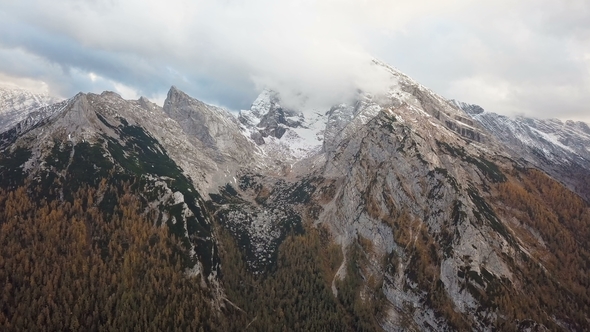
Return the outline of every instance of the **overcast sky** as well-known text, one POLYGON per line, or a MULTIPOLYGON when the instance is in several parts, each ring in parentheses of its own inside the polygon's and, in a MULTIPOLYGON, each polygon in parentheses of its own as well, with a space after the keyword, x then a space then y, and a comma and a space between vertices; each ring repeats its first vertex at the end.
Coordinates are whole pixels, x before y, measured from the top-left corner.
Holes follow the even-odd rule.
POLYGON ((358 88, 364 89, 381 82, 368 63, 372 56, 385 61, 443 96, 481 105, 487 110, 503 114, 518 114, 590 121, 590 0, 408 0, 320 1, 218 0, 0 0, 0 82, 13 84, 63 97, 69 97, 80 91, 86 92, 117 91, 126 98, 136 98, 142 95, 161 103, 172 84, 194 97, 232 110, 247 109, 263 87, 273 88, 284 94, 300 95, 322 104, 345 100, 358 88))

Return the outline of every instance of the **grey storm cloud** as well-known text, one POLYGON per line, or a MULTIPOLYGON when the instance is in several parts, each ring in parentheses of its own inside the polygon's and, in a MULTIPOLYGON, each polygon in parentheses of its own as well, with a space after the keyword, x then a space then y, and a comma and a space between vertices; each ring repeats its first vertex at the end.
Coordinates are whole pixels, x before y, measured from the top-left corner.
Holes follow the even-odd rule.
POLYGON ((373 0, 357 1, 350 0, 300 1, 240 0, 143 0, 114 1, 110 0, 0 0, 0 80, 40 87, 66 98, 80 91, 114 90, 131 99, 143 95, 160 102, 170 86, 175 85, 199 99, 235 110, 247 108, 262 88, 276 89, 289 100, 305 100, 311 106, 324 106, 348 100, 359 89, 371 91, 387 85, 386 79, 369 65, 372 56, 389 63, 445 97, 479 104, 492 112, 590 120, 590 4, 585 0, 524 0, 520 1, 430 0, 398 1, 373 0))

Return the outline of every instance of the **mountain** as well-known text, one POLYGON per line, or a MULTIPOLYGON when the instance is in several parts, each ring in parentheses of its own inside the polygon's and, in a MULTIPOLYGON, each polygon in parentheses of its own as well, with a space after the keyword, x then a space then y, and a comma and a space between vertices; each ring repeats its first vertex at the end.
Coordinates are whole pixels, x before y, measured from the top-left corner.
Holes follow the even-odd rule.
POLYGON ((277 93, 269 90, 264 90, 254 102, 250 110, 239 111, 238 119, 243 127, 243 133, 257 144, 262 151, 273 159, 283 162, 289 161, 293 162, 321 151, 323 136, 323 131, 325 127, 326 115, 315 110, 307 111, 308 117, 304 116, 303 112, 285 108, 280 105, 280 100, 277 93))
POLYGON ((37 118, 41 118, 47 116, 43 111, 47 111, 46 106, 59 102, 59 99, 46 95, 32 93, 23 89, 11 88, 0 86, 0 132, 3 132, 15 126, 16 124, 25 120, 29 117, 29 122, 33 121, 37 118))
POLYGON ((113 92, 78 94, 28 124, 20 123, 0 134, 1 280, 5 280, 0 325, 9 329, 90 329, 111 328, 215 330, 462 331, 585 330, 589 324, 590 288, 590 209, 581 186, 584 180, 566 171, 575 160, 582 170, 587 136, 583 124, 527 120, 505 132, 506 123, 492 126, 482 108, 447 100, 390 66, 376 60, 371 64, 391 77, 385 94, 359 92, 355 100, 323 110, 286 108, 279 93, 265 89, 249 108, 235 115, 195 99, 172 86, 162 108, 146 99, 125 100, 113 92), (64 267, 49 273, 37 272, 59 263, 64 267), (543 151, 545 160, 533 153, 532 146, 543 151))
POLYGON ((487 112, 479 106, 453 101, 453 103, 462 109, 500 141, 516 156, 541 169, 560 181, 573 191, 582 196, 586 201, 590 201, 590 182, 589 178, 590 172, 590 127, 584 122, 565 121, 565 123, 557 119, 538 119, 519 116, 513 118, 496 114, 491 112, 487 112))
MULTIPOLYGON (((62 103, 59 112, 53 113, 15 137, 14 128, 0 135, 0 141, 11 143, 4 149, 0 174, 3 184, 9 188, 25 185, 30 188, 35 186, 39 192, 32 196, 41 199, 46 197, 66 201, 71 200, 76 192, 81 188, 98 186, 103 179, 110 185, 118 186, 120 181, 131 181, 142 187, 136 193, 142 197, 147 209, 158 211, 153 224, 170 223, 170 227, 176 234, 184 236, 191 251, 198 252, 199 259, 196 264, 204 264, 207 272, 214 268, 215 260, 211 239, 205 240, 211 236, 210 223, 203 214, 204 203, 189 177, 202 174, 193 172, 186 175, 169 154, 170 152, 183 153, 183 158, 179 158, 179 163, 189 161, 205 168, 207 159, 194 148, 185 153, 187 138, 178 124, 168 124, 164 119, 166 113, 154 105, 139 101, 127 101, 111 91, 98 95, 81 93, 62 103), (22 175, 6 166, 22 163, 22 175)), ((101 199, 96 202, 102 212, 112 216, 118 200, 103 193, 101 199)))

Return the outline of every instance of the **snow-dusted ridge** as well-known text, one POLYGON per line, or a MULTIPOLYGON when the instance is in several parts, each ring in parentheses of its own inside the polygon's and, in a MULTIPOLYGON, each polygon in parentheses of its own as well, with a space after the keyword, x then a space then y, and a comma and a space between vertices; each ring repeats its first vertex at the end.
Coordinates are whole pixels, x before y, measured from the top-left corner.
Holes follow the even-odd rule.
POLYGON ((485 111, 480 106, 456 102, 458 106, 464 109, 469 115, 501 140, 510 145, 533 150, 542 153, 544 157, 553 162, 564 162, 579 157, 590 161, 590 154, 587 150, 590 146, 590 127, 584 122, 577 122, 569 120, 564 122, 558 119, 544 119, 530 118, 521 116, 511 117, 485 111))
POLYGON ((242 133, 258 145, 258 150, 264 159, 270 158, 276 160, 280 160, 286 163, 292 163, 320 152, 322 147, 327 116, 320 111, 297 111, 285 109, 281 106, 278 93, 265 89, 254 102, 250 110, 243 110, 237 115, 241 125, 242 133), (307 119, 304 114, 308 114, 307 119))
POLYGON ((62 100, 45 94, 37 94, 23 89, 15 88, 9 88, 0 86, 0 133, 5 132, 19 123, 25 121, 28 117, 32 118, 28 122, 35 122, 35 120, 43 117, 45 113, 50 112, 46 107, 59 102, 62 100))
POLYGON ((584 122, 568 120, 564 122, 557 119, 538 119, 519 116, 513 117, 506 116, 486 111, 480 106, 454 101, 452 102, 462 109, 490 133, 494 137, 503 143, 503 147, 511 152, 515 158, 523 160, 543 170, 563 183, 575 192, 583 196, 586 200, 590 200, 590 192, 584 176, 580 174, 583 170, 590 171, 590 127, 584 122))
POLYGON ((482 131, 459 107, 413 80, 398 70, 378 60, 373 60, 373 65, 377 66, 390 76, 389 85, 384 94, 372 94, 360 91, 354 102, 335 105, 329 109, 317 110, 289 109, 282 106, 279 93, 266 89, 261 92, 249 110, 240 111, 238 117, 243 134, 258 145, 258 151, 267 164, 278 162, 292 165, 300 161, 332 150, 337 143, 349 136, 365 125, 383 111, 392 112, 392 116, 397 117, 399 121, 406 121, 422 127, 426 121, 430 127, 442 128, 447 135, 459 136, 482 143, 486 138, 482 131))

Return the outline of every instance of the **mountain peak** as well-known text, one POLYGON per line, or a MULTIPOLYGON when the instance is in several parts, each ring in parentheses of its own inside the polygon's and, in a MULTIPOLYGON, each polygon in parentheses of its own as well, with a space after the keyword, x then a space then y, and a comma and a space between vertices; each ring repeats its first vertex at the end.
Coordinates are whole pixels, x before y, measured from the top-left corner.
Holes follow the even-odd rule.
POLYGON ((154 109, 158 108, 158 106, 147 98, 143 96, 141 96, 137 101, 137 103, 141 108, 149 111, 153 111, 154 109))
POLYGON ((191 97, 174 86, 172 86, 169 91, 163 107, 164 112, 172 119, 176 121, 185 133, 194 140, 194 143, 200 145, 202 148, 211 158, 219 163, 232 162, 237 161, 236 165, 245 163, 251 160, 251 153, 250 142, 241 134, 239 124, 237 120, 232 114, 221 108, 207 104, 191 97))
POLYGON ((175 86, 173 84, 169 90, 167 94, 167 99, 176 99, 181 98, 179 99, 184 99, 188 98, 193 99, 187 94, 186 93, 175 86))
POLYGON ((108 91, 103 91, 100 95, 104 97, 111 97, 115 98, 122 99, 121 95, 115 92, 106 90, 108 91))
POLYGON ((467 114, 472 115, 480 114, 486 111, 481 106, 473 104, 470 104, 452 99, 450 101, 453 105, 466 112, 467 114))
POLYGON ((168 92, 167 97, 164 102, 164 111, 169 114, 172 109, 177 108, 179 109, 188 107, 189 108, 193 107, 201 108, 209 106, 197 99, 190 96, 186 93, 175 86, 172 86, 168 92), (194 106, 188 106, 192 104, 194 106))
POLYGON ((169 90, 168 95, 173 94, 180 93, 183 92, 174 85, 172 85, 169 90))
POLYGON ((261 117, 268 113, 271 109, 275 108, 279 108, 281 107, 279 103, 280 101, 278 93, 272 90, 268 89, 264 89, 252 104, 250 110, 254 116, 261 117))

